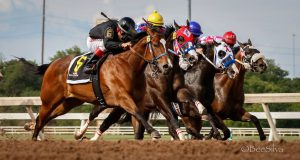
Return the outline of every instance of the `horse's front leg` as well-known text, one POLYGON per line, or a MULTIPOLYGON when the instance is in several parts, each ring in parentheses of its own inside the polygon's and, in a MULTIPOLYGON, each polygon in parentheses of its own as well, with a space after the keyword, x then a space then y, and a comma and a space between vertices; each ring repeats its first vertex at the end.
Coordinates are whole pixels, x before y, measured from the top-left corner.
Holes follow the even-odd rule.
POLYGON ((266 137, 262 128, 259 121, 256 116, 252 115, 243 108, 240 106, 238 108, 237 106, 235 110, 235 114, 237 114, 237 119, 233 119, 235 120, 238 120, 244 122, 250 122, 250 121, 255 124, 256 127, 258 131, 260 138, 261 141, 266 140, 266 137))
POLYGON ((172 138, 183 140, 185 139, 184 136, 184 135, 179 126, 178 122, 173 114, 171 110, 171 103, 167 102, 166 99, 167 98, 160 97, 156 97, 156 99, 155 101, 158 107, 158 108, 161 113, 166 119, 168 123, 169 129, 171 131, 176 131, 176 136, 172 138))
MULTIPOLYGON (((133 116, 132 115, 131 122, 134 130, 135 138, 135 139, 140 140, 142 140, 144 137, 145 127, 133 116)), ((150 112, 146 112, 148 113, 144 113, 144 117, 147 119, 149 119, 150 112)))
POLYGON ((145 128, 148 134, 149 133, 153 139, 157 139, 162 137, 161 136, 158 131, 153 128, 147 121, 144 117, 142 113, 138 107, 137 106, 133 99, 132 99, 130 95, 122 95, 122 96, 119 101, 120 106, 126 111, 135 117, 145 128))

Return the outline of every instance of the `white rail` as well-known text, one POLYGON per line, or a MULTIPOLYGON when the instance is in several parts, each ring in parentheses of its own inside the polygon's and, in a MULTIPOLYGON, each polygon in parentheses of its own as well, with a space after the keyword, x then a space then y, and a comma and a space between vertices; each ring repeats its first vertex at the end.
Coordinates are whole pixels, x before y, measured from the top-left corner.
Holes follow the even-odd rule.
MULTIPOLYGON (((268 140, 272 139, 279 140, 279 135, 278 137, 276 126, 275 128, 276 119, 300 119, 300 112, 274 112, 270 113, 268 103, 300 103, 300 93, 264 93, 260 94, 245 94, 245 103, 255 103, 262 104, 263 110, 264 108, 264 112, 251 112, 260 119, 267 119, 271 129, 272 133, 268 140)), ((25 106, 30 114, 31 110, 28 106, 37 106, 41 105, 40 97, 0 97, 0 106, 25 106)), ((31 119, 33 120, 36 115, 31 114, 30 116, 24 113, 0 113, 0 119, 31 119)), ((55 119, 72 119, 78 117, 75 119, 87 119, 89 113, 69 113, 55 119)), ((100 114, 97 119, 103 119, 102 115, 105 117, 108 115, 100 114)))

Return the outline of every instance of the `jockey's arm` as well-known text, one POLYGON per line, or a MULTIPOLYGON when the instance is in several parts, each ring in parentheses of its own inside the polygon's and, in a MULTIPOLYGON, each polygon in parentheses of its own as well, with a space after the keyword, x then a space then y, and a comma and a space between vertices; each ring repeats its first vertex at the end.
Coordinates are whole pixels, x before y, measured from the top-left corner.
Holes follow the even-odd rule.
POLYGON ((108 38, 105 38, 104 41, 104 45, 107 50, 112 52, 114 53, 118 53, 124 51, 124 50, 122 46, 122 42, 117 42, 112 39, 108 38))
POLYGON ((222 37, 220 36, 216 36, 210 35, 212 36, 208 36, 199 38, 198 43, 201 45, 211 44, 215 41, 219 43, 222 41, 222 37))

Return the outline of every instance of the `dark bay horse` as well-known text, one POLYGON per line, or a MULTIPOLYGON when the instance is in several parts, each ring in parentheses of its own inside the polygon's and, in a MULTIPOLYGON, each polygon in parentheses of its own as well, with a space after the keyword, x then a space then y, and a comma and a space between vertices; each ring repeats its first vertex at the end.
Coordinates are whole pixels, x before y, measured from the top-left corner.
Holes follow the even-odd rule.
MULTIPOLYGON (((129 50, 114 56, 108 58, 101 67, 100 74, 100 86, 107 104, 111 107, 118 106, 122 108, 137 118, 145 127, 148 133, 150 133, 152 137, 160 137, 159 133, 143 118, 139 106, 145 92, 145 78, 144 71, 148 62, 152 62, 153 67, 160 70, 161 72, 169 70, 168 65, 169 58, 166 56, 162 56, 165 50, 163 45, 160 41, 161 37, 149 30, 147 33, 138 34, 133 42, 133 47, 129 50)), ((45 70, 41 91, 41 96, 42 105, 40 108, 39 114, 36 120, 36 124, 32 139, 36 140, 39 132, 48 122, 58 116, 66 113, 75 107, 87 102, 97 105, 98 103, 93 91, 91 83, 74 85, 65 83, 69 65, 74 56, 67 56, 51 63, 45 70)), ((97 112, 103 111, 106 107, 100 107, 97 112)))
MULTIPOLYGON (((243 108, 244 100, 245 100, 244 93, 244 82, 245 74, 247 70, 252 70, 250 71, 261 73, 265 71, 267 67, 263 54, 258 50, 253 47, 250 38, 247 43, 242 43, 238 42, 240 46, 236 48, 235 47, 236 53, 235 57, 240 63, 235 62, 239 70, 239 73, 235 79, 230 79, 227 75, 221 74, 216 74, 214 78, 214 82, 215 96, 214 100, 212 104, 213 111, 223 120, 228 118, 235 121, 252 122, 254 123, 258 131, 260 136, 260 140, 265 140, 266 138, 258 120, 254 115, 252 115, 243 108)), ((211 130, 211 137, 213 130, 211 130)))

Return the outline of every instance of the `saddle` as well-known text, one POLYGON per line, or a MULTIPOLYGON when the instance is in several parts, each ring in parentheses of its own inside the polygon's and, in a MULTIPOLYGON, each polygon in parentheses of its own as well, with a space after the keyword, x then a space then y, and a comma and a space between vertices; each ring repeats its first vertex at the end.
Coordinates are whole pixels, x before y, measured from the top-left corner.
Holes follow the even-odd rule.
POLYGON ((92 72, 92 74, 87 74, 83 72, 84 65, 88 60, 91 55, 92 57, 92 53, 88 53, 81 55, 74 58, 71 62, 69 66, 67 77, 67 83, 70 84, 75 84, 92 83, 93 90, 98 102, 99 102, 100 106, 106 107, 107 106, 103 96, 103 94, 101 90, 99 81, 100 77, 99 71, 101 67, 101 66, 107 58, 110 53, 107 53, 100 58, 97 62, 96 64, 95 71, 92 72))

